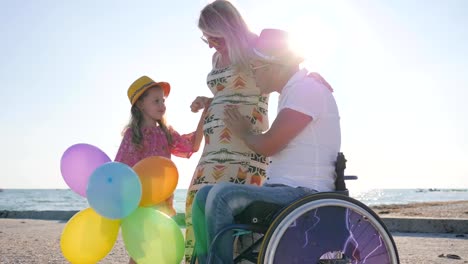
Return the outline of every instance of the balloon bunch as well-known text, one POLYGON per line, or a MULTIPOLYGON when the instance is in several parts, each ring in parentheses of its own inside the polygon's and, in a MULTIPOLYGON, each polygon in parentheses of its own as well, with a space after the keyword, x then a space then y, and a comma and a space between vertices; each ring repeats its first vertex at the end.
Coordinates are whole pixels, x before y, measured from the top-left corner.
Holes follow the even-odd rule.
POLYGON ((152 207, 165 200, 172 195, 176 187, 178 179, 177 169, 171 160, 163 157, 150 157, 140 161, 131 168, 123 163, 112 162, 106 154, 97 147, 87 144, 77 144, 68 148, 64 153, 61 159, 61 172, 65 181, 72 190, 82 196, 87 198, 90 207, 77 213, 67 222, 62 233, 60 243, 63 256, 72 263, 96 263, 107 255, 112 249, 116 241, 120 227, 125 246, 130 256, 138 263, 180 263, 183 257, 184 245, 184 238, 180 228, 172 218, 152 207))

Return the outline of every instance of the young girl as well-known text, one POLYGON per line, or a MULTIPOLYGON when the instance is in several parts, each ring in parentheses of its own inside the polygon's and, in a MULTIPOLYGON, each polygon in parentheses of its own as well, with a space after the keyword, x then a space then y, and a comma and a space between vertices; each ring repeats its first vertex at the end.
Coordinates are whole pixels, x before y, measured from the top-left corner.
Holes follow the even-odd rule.
MULTIPOLYGON (((166 111, 165 100, 170 91, 170 84, 166 82, 156 82, 146 76, 142 76, 134 82, 129 88, 127 93, 131 104, 131 118, 129 123, 126 127, 120 147, 116 156, 115 161, 124 163, 131 167, 141 160, 151 156, 161 156, 171 159, 171 154, 180 157, 189 158, 193 152, 198 151, 203 135, 202 127, 203 123, 203 114, 196 131, 186 135, 181 135, 172 128, 166 124, 164 116, 166 111)), ((158 210, 162 211, 173 217, 176 213, 173 207, 173 196, 157 206, 158 210)))

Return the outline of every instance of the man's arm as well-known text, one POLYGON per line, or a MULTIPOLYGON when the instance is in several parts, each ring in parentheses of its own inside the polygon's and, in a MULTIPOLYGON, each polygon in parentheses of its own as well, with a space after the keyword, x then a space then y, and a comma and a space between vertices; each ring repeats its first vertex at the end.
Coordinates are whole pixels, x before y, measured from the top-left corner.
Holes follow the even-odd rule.
POLYGON ((251 132, 251 126, 248 120, 243 117, 236 108, 229 108, 225 110, 225 122, 229 129, 237 136, 251 149, 257 153, 267 156, 271 156, 277 153, 286 147, 289 142, 293 139, 312 121, 312 117, 303 113, 287 108, 280 111, 269 130, 265 133, 256 135, 251 132))

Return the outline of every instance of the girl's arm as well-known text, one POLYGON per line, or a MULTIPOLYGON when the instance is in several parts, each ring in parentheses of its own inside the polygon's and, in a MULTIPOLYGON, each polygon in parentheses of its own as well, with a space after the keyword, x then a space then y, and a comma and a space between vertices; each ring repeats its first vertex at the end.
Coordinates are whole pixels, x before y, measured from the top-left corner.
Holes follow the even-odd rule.
POLYGON ((198 124, 196 131, 192 132, 193 133, 181 135, 171 127, 169 129, 171 132, 173 140, 171 147, 171 154, 179 157, 186 158, 190 158, 193 153, 198 151, 200 147, 201 141, 203 137, 203 128, 204 120, 207 110, 205 108, 198 124))
POLYGON ((203 112, 201 116, 193 139, 192 146, 193 152, 197 152, 199 149, 201 144, 202 138, 203 140, 204 133, 203 129, 204 121, 208 107, 205 107, 203 112))

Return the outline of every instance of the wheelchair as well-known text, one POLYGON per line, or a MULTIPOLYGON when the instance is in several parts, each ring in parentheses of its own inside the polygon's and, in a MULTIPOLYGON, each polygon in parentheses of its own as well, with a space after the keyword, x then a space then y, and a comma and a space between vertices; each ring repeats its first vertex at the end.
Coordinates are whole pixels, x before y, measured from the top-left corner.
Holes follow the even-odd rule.
MULTIPOLYGON (((346 160, 343 153, 338 153, 335 169, 337 177, 335 183, 336 191, 316 193, 303 197, 285 206, 262 202, 255 202, 250 205, 240 214, 235 217, 236 223, 225 227, 214 238, 211 245, 211 249, 222 236, 234 232, 238 239, 242 241, 242 237, 249 236, 250 245, 242 247, 241 252, 237 252, 233 259, 233 263, 288 264, 310 263, 325 264, 365 263, 376 264, 399 264, 399 258, 397 248, 390 233, 378 215, 364 204, 350 197, 344 180, 357 179, 357 176, 344 176, 344 170, 346 166, 346 160)), ((208 263, 212 263, 211 254, 208 255, 208 263)), ((195 253, 191 263, 195 263, 196 259, 195 253)))

